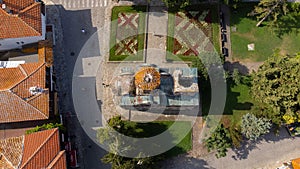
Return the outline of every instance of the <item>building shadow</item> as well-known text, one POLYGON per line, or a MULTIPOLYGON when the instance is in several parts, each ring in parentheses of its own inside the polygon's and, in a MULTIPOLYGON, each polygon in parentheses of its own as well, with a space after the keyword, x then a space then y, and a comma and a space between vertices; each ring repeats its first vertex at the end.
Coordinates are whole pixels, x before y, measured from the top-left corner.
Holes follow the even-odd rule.
MULTIPOLYGON (((77 150, 77 156, 80 168, 87 168, 91 169, 96 168, 111 168, 110 166, 102 163, 100 159, 107 152, 99 147, 92 138, 96 138, 88 136, 83 126, 96 126, 95 124, 101 123, 100 117, 96 116, 93 114, 86 115, 79 118, 77 113, 75 111, 72 95, 72 85, 73 71, 78 58, 91 58, 96 56, 100 56, 100 47, 97 27, 93 26, 91 10, 90 9, 78 10, 67 10, 61 5, 48 5, 46 10, 52 12, 48 16, 49 22, 55 26, 55 31, 57 42, 54 48, 54 70, 57 74, 60 73, 57 80, 57 84, 59 92, 59 109, 64 119, 64 125, 67 127, 68 135, 73 146, 73 148, 77 150), (85 45, 88 42, 92 44, 92 48, 85 49, 85 45), (91 116, 90 119, 81 118, 91 116), (51 15, 56 15, 51 18, 51 15)), ((90 77, 83 77, 81 80, 87 83, 91 83, 95 80, 90 77)), ((83 66, 82 64, 78 66, 78 72, 83 75, 83 66)), ((94 102, 89 104, 94 104, 98 107, 96 100, 94 102)), ((95 133, 89 131, 95 135, 95 133)))
POLYGON ((83 58, 93 57, 96 56, 100 56, 100 47, 97 30, 97 27, 94 27, 92 22, 91 11, 90 9, 78 10, 66 10, 63 6, 59 5, 54 5, 53 8, 58 8, 60 12, 62 26, 63 40, 63 45, 65 58, 68 65, 68 69, 73 70, 74 66, 79 55, 83 55, 83 58), (84 45, 91 40, 92 48, 89 45, 89 51, 85 50, 86 46, 84 45), (84 29, 84 32, 81 30, 84 29))

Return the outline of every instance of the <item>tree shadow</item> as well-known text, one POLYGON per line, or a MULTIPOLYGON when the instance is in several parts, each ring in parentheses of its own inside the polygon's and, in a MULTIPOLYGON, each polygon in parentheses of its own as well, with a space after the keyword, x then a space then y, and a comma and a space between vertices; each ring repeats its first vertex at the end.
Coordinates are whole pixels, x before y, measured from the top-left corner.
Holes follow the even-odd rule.
POLYGON ((268 134, 266 134, 262 136, 258 139, 256 141, 252 141, 244 139, 239 148, 233 148, 233 152, 236 154, 232 156, 233 159, 238 160, 247 159, 249 154, 251 153, 251 151, 258 148, 257 146, 258 144, 267 143, 274 143, 282 140, 289 139, 293 139, 289 134, 286 128, 284 127, 279 128, 278 134, 276 134, 277 130, 278 129, 274 126, 273 126, 268 134))
POLYGON ((233 152, 236 154, 232 156, 233 159, 238 160, 247 159, 248 156, 251 151, 257 148, 256 144, 258 143, 254 141, 244 140, 241 143, 241 144, 239 148, 233 148, 233 152))
POLYGON ((190 168, 207 169, 216 169, 212 167, 208 165, 208 164, 205 160, 196 158, 190 157, 186 155, 180 155, 182 156, 175 157, 167 160, 159 164, 160 168, 170 168, 175 169, 190 168))
POLYGON ((243 2, 245 3, 240 3, 238 4, 238 8, 236 9, 231 8, 230 11, 231 11, 230 22, 230 26, 234 26, 239 24, 243 19, 243 18, 247 18, 253 20, 257 20, 255 16, 248 16, 249 12, 250 14, 252 10, 253 10, 255 5, 257 5, 258 2, 243 2))
MULTIPOLYGON (((125 152, 125 154, 131 157, 138 157, 142 154, 143 156, 150 157, 154 155, 153 160, 154 162, 158 162, 164 159, 176 156, 180 154, 187 153, 192 147, 192 139, 191 132, 190 123, 186 122, 177 122, 169 121, 155 122, 143 123, 128 121, 123 121, 119 122, 115 121, 113 123, 109 122, 115 130, 129 137, 125 137, 119 138, 122 142, 120 147, 122 148, 119 152, 125 152), (132 138, 139 138, 137 140, 132 138), (132 147, 129 150, 128 147, 132 147), (151 139, 149 141, 146 139, 151 139), (153 139, 151 138, 156 137, 153 139)), ((114 138, 113 135, 108 138, 104 139, 110 139, 114 138)), ((116 139, 120 136, 115 135, 116 139)))
POLYGON ((233 79, 227 79, 227 95, 226 102, 224 110, 224 115, 231 115, 233 114, 233 110, 251 110, 253 103, 249 102, 245 102, 241 103, 238 101, 238 97, 241 95, 240 92, 236 92, 232 91, 232 86, 233 88, 236 84, 231 80, 233 79))
POLYGON ((290 136, 288 132, 286 127, 282 126, 284 127, 277 128, 276 126, 273 126, 268 134, 262 136, 259 140, 260 141, 264 141, 270 143, 278 142, 278 141, 286 139, 290 139, 294 138, 290 136))
POLYGON ((281 38, 286 34, 290 34, 292 33, 299 34, 300 30, 300 17, 298 13, 298 15, 294 13, 290 13, 286 15, 281 17, 277 22, 277 27, 275 28, 275 32, 279 38, 281 38))
POLYGON ((236 69, 243 75, 246 75, 250 73, 248 68, 244 65, 239 62, 240 61, 230 62, 226 61, 224 64, 224 68, 226 71, 233 72, 235 68, 236 69))

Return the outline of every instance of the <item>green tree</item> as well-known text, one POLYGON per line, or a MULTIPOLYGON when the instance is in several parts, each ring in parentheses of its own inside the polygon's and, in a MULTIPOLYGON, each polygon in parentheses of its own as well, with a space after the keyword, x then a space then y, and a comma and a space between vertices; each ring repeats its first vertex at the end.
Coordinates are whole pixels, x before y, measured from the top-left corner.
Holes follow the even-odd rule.
POLYGON ((274 122, 279 125, 283 122, 285 122, 283 116, 292 116, 298 118, 294 121, 299 121, 300 105, 300 58, 300 54, 296 54, 298 55, 293 57, 287 56, 283 56, 276 54, 267 60, 260 68, 257 73, 255 73, 253 80, 251 91, 254 98, 256 100, 264 105, 261 116, 266 117, 270 119, 274 122))
POLYGON ((258 20, 259 20, 257 24, 256 23, 257 28, 259 26, 269 17, 272 22, 270 23, 275 23, 280 15, 286 15, 288 11, 287 5, 287 0, 261 0, 259 3, 249 15, 253 16, 256 15, 258 20))
MULTIPOLYGON (((119 133, 125 134, 125 135, 134 137, 137 133, 142 131, 142 129, 138 128, 136 123, 125 123, 125 121, 121 120, 121 116, 117 116, 109 119, 108 124, 110 127, 106 127, 102 128, 97 131, 97 137, 101 143, 109 143, 110 152, 104 156, 101 160, 105 163, 111 164, 113 169, 130 169, 141 168, 145 169, 148 168, 152 168, 156 161, 160 160, 162 158, 161 156, 142 158, 140 159, 141 153, 135 158, 130 158, 121 156, 118 154, 122 153, 126 154, 126 152, 134 151, 139 148, 130 145, 126 145, 126 141, 122 140, 118 135, 114 134, 113 129, 119 133)), ((133 144, 135 143, 130 143, 133 144)))
POLYGON ((66 129, 65 128, 62 124, 58 123, 47 123, 49 124, 44 124, 41 126, 36 126, 35 128, 28 130, 26 130, 26 134, 30 134, 36 132, 46 130, 55 128, 59 128, 59 130, 65 132, 66 129))
POLYGON ((214 130, 209 138, 204 141, 207 148, 209 152, 213 150, 215 150, 217 151, 216 156, 218 158, 227 156, 226 155, 228 147, 229 149, 232 145, 232 143, 229 131, 227 130, 229 129, 224 128, 223 124, 220 125, 219 124, 215 130, 214 130))
POLYGON ((233 9, 237 9, 238 8, 238 4, 242 1, 240 0, 224 0, 220 1, 227 5, 233 8, 233 9))
POLYGON ((269 133, 271 126, 270 120, 269 120, 265 118, 257 118, 255 115, 248 113, 242 116, 241 132, 247 137, 245 138, 247 138, 251 140, 255 140, 259 138, 260 136, 264 134, 269 133))
POLYGON ((240 84, 241 80, 241 74, 240 74, 238 69, 235 68, 233 71, 232 76, 232 78, 235 84, 238 85, 240 84))
POLYGON ((183 8, 189 5, 190 4, 190 0, 162 0, 168 8, 176 8, 180 7, 178 8, 183 8))
POLYGON ((236 127, 230 126, 229 129, 230 136, 232 141, 232 145, 237 148, 240 147, 242 139, 242 135, 240 131, 240 126, 236 127))

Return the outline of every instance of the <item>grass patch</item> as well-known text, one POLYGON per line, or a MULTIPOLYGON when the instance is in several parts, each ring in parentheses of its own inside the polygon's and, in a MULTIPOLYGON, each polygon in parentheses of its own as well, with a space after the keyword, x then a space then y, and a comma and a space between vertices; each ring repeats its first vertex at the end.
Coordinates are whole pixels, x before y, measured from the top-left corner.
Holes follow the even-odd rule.
POLYGON ((219 12, 219 5, 213 5, 211 6, 212 14, 211 12, 212 16, 212 28, 213 28, 212 30, 213 40, 212 42, 216 50, 219 54, 221 53, 220 48, 220 28, 219 19, 220 21, 219 12))
POLYGON ((237 13, 231 13, 231 26, 235 26, 237 29, 236 33, 231 31, 231 38, 232 54, 235 59, 242 60, 260 61, 264 61, 274 53, 274 49, 279 49, 281 54, 288 54, 292 55, 299 51, 300 41, 300 33, 298 33, 300 30, 300 16, 294 13, 289 13, 287 16, 279 17, 278 22, 278 27, 274 27, 266 26, 266 22, 260 27, 256 27, 257 22, 256 17, 250 17, 246 14, 250 13, 256 3, 242 3, 237 10, 237 13), (255 51, 248 51, 247 45, 251 43, 255 43, 255 51))
POLYGON ((109 61, 124 61, 122 60, 131 61, 143 61, 143 51, 145 44, 144 45, 145 35, 145 20, 146 16, 145 14, 146 10, 146 6, 115 6, 112 10, 111 24, 110 45, 110 54, 109 61), (118 14, 122 12, 123 13, 139 13, 138 33, 137 34, 138 47, 138 51, 136 55, 117 55, 115 54, 116 48, 116 39, 118 23, 117 21, 118 19, 118 14))
MULTIPOLYGON (((190 150, 191 150, 192 146, 191 131, 191 122, 183 121, 176 121, 176 126, 174 122, 175 121, 156 121, 158 122, 142 123, 137 123, 137 130, 134 135, 139 138, 146 137, 150 137, 155 136, 165 131, 169 134, 171 143, 175 143, 179 142, 177 145, 165 153, 166 156, 169 157, 175 156, 180 154, 185 153, 190 150), (187 135, 185 137, 183 134, 188 132, 186 131, 189 131, 187 135), (183 138, 182 140, 180 139, 183 138)), ((125 121, 125 125, 129 126, 137 122, 125 121)))
MULTIPOLYGON (((225 127, 234 126, 239 126, 241 121, 241 117, 248 112, 251 111, 254 106, 255 102, 252 98, 250 94, 250 87, 248 84, 242 83, 235 85, 231 80, 227 80, 227 90, 226 101, 224 110, 223 114, 224 116, 222 122, 223 122, 225 127)), ((202 99, 202 111, 204 116, 208 115, 211 103, 211 90, 210 85, 205 84, 207 85, 203 85, 204 88, 201 91, 201 97, 206 99, 202 99)))
MULTIPOLYGON (((240 126, 241 121, 241 117, 248 112, 251 111, 252 107, 254 104, 254 102, 250 94, 250 87, 245 84, 231 85, 229 83, 227 93, 227 97, 224 111, 224 115, 229 115, 230 117, 231 125, 234 126, 240 126)), ((230 83, 234 83, 232 82, 227 82, 230 83)))

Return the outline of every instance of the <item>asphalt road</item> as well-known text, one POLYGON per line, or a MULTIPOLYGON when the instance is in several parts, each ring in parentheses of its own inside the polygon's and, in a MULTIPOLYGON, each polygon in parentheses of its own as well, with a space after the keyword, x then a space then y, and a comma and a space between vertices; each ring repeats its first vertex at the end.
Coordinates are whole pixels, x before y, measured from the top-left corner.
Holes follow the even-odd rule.
MULTIPOLYGON (((106 152, 94 143, 95 142, 88 137, 81 125, 90 124, 101 121, 101 119, 97 119, 99 117, 95 117, 89 119, 95 119, 93 122, 89 121, 84 121, 78 118, 73 105, 72 85, 73 73, 75 64, 82 49, 84 45, 88 40, 98 29, 104 25, 104 18, 105 8, 101 7, 91 9, 73 8, 70 10, 63 8, 65 6, 57 5, 60 13, 60 17, 62 26, 63 40, 63 47, 64 59, 64 65, 61 81, 62 86, 61 89, 60 105, 62 110, 67 111, 62 113, 70 112, 70 114, 66 120, 70 136, 74 144, 78 151, 78 157, 80 168, 89 169, 100 169, 110 168, 110 166, 105 164, 101 163, 101 158, 106 152), (81 33, 81 29, 85 29, 85 33, 81 33)), ((98 56, 100 52, 100 48, 94 52, 89 53, 88 57, 98 56)), ((87 83, 93 83, 93 79, 87 77, 83 80, 87 83)), ((63 0, 65 1, 60 1, 60 3, 64 3, 69 0, 63 0)), ((63 66, 56 62, 57 66, 63 66)))

